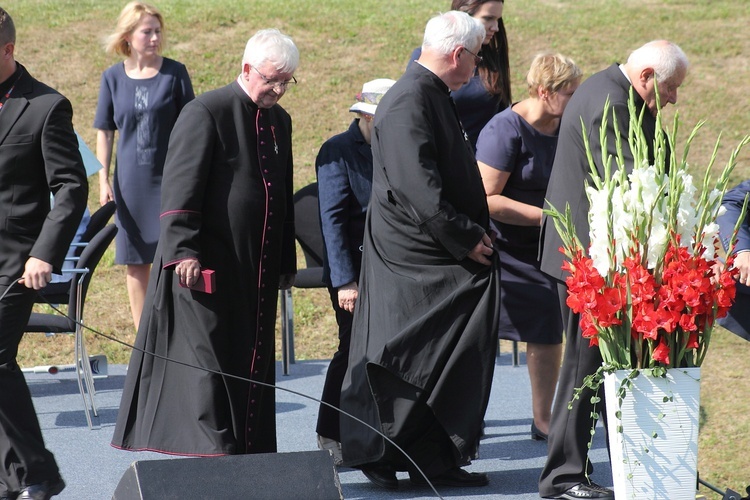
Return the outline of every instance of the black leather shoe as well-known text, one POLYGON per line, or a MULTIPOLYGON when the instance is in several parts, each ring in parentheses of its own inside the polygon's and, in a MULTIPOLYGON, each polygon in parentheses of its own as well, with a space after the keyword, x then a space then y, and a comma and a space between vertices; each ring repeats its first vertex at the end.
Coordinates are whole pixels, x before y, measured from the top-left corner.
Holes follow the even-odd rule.
POLYGON ((48 500, 52 497, 62 492, 65 487, 64 481, 59 477, 55 480, 49 481, 25 487, 17 498, 17 500, 48 500))
POLYGON ((362 466, 361 470, 368 480, 380 487, 385 489, 394 490, 398 489, 398 481, 395 470, 388 466, 379 464, 369 464, 371 465, 362 466))
POLYGON ((541 441, 547 441, 548 439, 548 434, 544 433, 537 428, 534 421, 532 421, 531 428, 531 438, 532 440, 541 441))
POLYGON ((613 491, 593 483, 588 484, 584 483, 580 483, 569 489, 561 495, 555 498, 562 499, 572 500, 585 499, 614 500, 615 496, 613 491))
MULTIPOLYGON (((487 475, 483 473, 473 473, 457 467, 430 478, 429 479, 434 486, 459 487, 477 487, 489 485, 489 479, 487 475)), ((412 483, 420 485, 426 485, 427 483, 424 478, 420 475, 410 473, 410 479, 412 483)))

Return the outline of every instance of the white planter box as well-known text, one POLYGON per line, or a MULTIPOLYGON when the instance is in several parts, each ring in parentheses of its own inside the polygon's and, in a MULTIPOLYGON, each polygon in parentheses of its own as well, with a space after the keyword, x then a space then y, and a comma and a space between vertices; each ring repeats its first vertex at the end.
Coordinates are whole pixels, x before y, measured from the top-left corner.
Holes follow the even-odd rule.
POLYGON ((651 377, 642 372, 632 380, 632 386, 626 389, 624 398, 620 401, 616 393, 631 370, 621 370, 606 375, 604 382, 608 423, 608 431, 615 496, 617 500, 646 499, 661 500, 695 500, 697 486, 697 463, 700 393, 700 368, 674 369, 667 370, 667 377, 651 377))

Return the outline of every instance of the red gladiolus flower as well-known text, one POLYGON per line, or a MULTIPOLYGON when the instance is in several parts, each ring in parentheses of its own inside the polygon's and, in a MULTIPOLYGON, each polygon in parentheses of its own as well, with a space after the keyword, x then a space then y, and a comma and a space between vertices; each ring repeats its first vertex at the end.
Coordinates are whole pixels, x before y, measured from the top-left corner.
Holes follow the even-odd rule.
POLYGON ((670 362, 670 350, 664 338, 662 338, 658 346, 653 352, 652 357, 655 361, 668 365, 670 362))

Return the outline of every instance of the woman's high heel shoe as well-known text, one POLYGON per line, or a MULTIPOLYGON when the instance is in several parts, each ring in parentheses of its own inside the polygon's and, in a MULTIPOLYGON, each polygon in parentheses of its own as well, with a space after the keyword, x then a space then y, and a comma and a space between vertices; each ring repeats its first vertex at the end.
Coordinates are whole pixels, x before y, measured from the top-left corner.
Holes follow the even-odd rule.
POLYGON ((544 433, 537 428, 534 421, 532 421, 531 428, 531 439, 537 441, 547 441, 548 439, 548 434, 544 433))

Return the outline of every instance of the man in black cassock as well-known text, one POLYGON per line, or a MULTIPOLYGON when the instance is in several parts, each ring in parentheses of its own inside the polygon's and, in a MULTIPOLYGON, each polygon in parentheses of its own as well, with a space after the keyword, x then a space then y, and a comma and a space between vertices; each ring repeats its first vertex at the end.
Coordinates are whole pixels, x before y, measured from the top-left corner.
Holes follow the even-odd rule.
MULTIPOLYGON (((461 126, 450 95, 473 76, 485 29, 465 13, 449 12, 431 19, 426 28, 421 57, 384 96, 375 113, 372 146, 374 161, 373 190, 366 224, 359 299, 355 307, 349 366, 344 382, 340 407, 373 426, 401 446, 435 486, 482 486, 488 483, 487 475, 461 470, 476 455, 483 418, 488 402, 496 352, 496 315, 499 298, 486 199, 472 149, 461 126)), ((395 471, 409 471, 412 482, 425 483, 419 471, 399 452, 375 432, 342 415, 341 432, 344 465, 359 467, 373 483, 390 490, 399 487, 395 471)))
MULTIPOLYGON (((278 287, 290 287, 296 270, 292 194, 292 127, 290 117, 277 103, 293 80, 300 56, 292 40, 276 30, 261 30, 248 41, 239 78, 227 86, 200 96, 183 109, 172 132, 164 170, 160 239, 136 343, 139 348, 184 363, 271 384, 275 382, 274 333, 278 287), (210 294, 188 288, 196 284, 202 268, 214 270, 216 291, 210 294)), ((112 444, 116 447, 131 450, 148 450, 196 456, 276 452, 275 389, 231 378, 135 351, 131 358, 112 444)))

